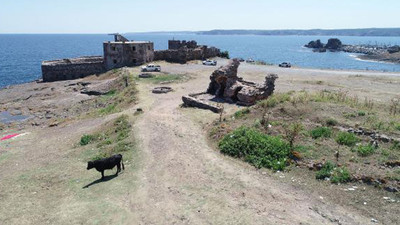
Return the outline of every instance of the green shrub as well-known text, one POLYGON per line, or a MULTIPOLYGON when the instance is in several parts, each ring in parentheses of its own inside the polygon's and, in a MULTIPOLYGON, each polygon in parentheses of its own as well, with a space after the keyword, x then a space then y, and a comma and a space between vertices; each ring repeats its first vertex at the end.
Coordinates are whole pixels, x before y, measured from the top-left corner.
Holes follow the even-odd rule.
POLYGON ((391 147, 389 147, 393 150, 400 150, 400 142, 398 141, 394 141, 391 147))
POLYGON ((88 135, 86 134, 82 136, 80 141, 80 145, 83 146, 84 146, 92 142, 95 138, 95 136, 93 135, 88 135))
POLYGON ((375 152, 375 148, 371 145, 370 144, 368 145, 361 145, 357 146, 356 150, 359 156, 363 156, 363 157, 371 155, 375 152))
POLYGON ((289 101, 290 101, 291 97, 291 93, 277 93, 270 96, 266 99, 258 102, 257 105, 262 106, 260 107, 266 108, 264 107, 272 108, 279 104, 279 103, 283 103, 289 101))
POLYGON ((112 150, 113 153, 116 153, 128 151, 133 147, 133 144, 129 142, 119 142, 112 150))
POLYGON ((329 161, 325 163, 321 169, 322 170, 319 170, 316 174, 316 179, 321 179, 330 178, 332 174, 333 169, 335 168, 335 164, 333 164, 333 163, 329 161))
POLYGON ((266 135, 254 129, 245 127, 241 127, 226 135, 219 143, 219 147, 221 152, 230 156, 243 159, 253 165, 259 168, 263 167, 275 170, 282 170, 286 167, 290 153, 290 148, 288 144, 280 138, 266 135))
POLYGON ((336 184, 339 183, 345 183, 350 181, 351 180, 351 176, 347 168, 345 167, 338 167, 333 163, 329 161, 323 165, 323 167, 316 174, 316 179, 322 179, 329 178, 331 182, 336 184))
POLYGON ((323 138, 327 138, 331 137, 332 133, 332 132, 331 128, 327 127, 320 127, 313 129, 310 133, 312 138, 315 139, 323 137, 323 138))
POLYGON ((341 183, 346 183, 352 180, 351 179, 350 173, 346 167, 337 167, 333 169, 331 178, 330 179, 331 182, 336 184, 341 183))
POLYGON ((99 110, 100 114, 110 114, 114 112, 116 112, 117 109, 116 108, 117 104, 113 103, 115 104, 111 104, 107 106, 106 107, 99 110))
POLYGON ((244 108, 246 109, 242 109, 235 112, 234 115, 235 118, 239 119, 250 113, 250 109, 248 108, 244 108))
POLYGON ((218 56, 222 58, 230 59, 229 52, 227 51, 223 51, 218 54, 218 56))
POLYGON ((329 126, 335 126, 339 123, 334 119, 330 118, 326 120, 326 125, 329 126))
POLYGON ((351 147, 355 145, 359 140, 353 133, 345 132, 339 132, 336 138, 336 142, 341 145, 345 145, 351 147))
POLYGON ((362 111, 358 111, 358 116, 365 116, 366 114, 366 112, 362 111))

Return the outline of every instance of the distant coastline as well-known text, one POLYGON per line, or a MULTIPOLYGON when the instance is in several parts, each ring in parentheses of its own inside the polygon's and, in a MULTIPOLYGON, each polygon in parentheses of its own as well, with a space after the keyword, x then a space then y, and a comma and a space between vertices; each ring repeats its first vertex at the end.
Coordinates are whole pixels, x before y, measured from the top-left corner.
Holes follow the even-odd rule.
POLYGON ((218 29, 206 31, 163 31, 147 32, 143 32, 125 33, 128 34, 167 34, 186 34, 209 35, 259 35, 272 36, 276 35, 289 36, 301 35, 306 36, 374 36, 385 37, 383 36, 393 37, 400 36, 400 28, 362 28, 358 29, 295 29, 271 30, 240 29, 236 29, 226 30, 218 29))

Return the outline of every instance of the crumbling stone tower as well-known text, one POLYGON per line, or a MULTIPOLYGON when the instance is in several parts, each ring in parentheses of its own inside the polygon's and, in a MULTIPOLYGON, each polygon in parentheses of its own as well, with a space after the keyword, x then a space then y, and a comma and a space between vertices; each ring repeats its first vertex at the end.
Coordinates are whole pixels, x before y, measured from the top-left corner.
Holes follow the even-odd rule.
POLYGON ((119 34, 113 34, 115 37, 113 42, 109 41, 103 43, 104 57, 105 68, 108 70, 116 68, 127 66, 135 66, 147 63, 153 61, 154 57, 154 43, 149 41, 130 41, 121 35, 119 34))

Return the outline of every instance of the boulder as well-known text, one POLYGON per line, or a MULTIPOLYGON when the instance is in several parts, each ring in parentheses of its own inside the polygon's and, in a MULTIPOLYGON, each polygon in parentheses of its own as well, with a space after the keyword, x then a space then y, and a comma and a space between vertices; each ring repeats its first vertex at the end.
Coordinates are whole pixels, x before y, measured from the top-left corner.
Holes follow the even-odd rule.
POLYGON ((400 46, 396 45, 395 46, 389 47, 387 51, 391 54, 398 52, 400 52, 400 46))
POLYGON ((222 109, 216 106, 214 106, 206 102, 200 100, 194 97, 188 95, 186 96, 182 96, 182 101, 184 102, 184 106, 189 107, 193 107, 205 109, 210 110, 215 113, 220 113, 222 109))
POLYGON ((323 42, 322 44, 321 42, 319 39, 315 41, 310 41, 309 43, 305 45, 305 47, 310 48, 316 48, 314 49, 324 48, 323 42))
POLYGON ((342 43, 339 39, 335 38, 330 38, 332 39, 329 39, 327 44, 325 46, 326 49, 333 50, 340 50, 341 46, 342 48, 342 43))

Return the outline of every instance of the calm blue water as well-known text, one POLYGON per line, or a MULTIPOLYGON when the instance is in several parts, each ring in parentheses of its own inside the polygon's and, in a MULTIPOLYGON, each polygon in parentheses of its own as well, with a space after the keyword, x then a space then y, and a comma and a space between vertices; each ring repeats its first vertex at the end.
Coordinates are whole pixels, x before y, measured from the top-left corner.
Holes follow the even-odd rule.
MULTIPOLYGON (((267 62, 276 64, 286 61, 301 67, 319 68, 372 70, 400 72, 400 65, 362 61, 356 59, 349 54, 340 52, 336 53, 314 53, 310 50, 302 47, 305 44, 312 40, 319 39, 325 43, 330 37, 306 36, 263 36, 187 35, 179 35, 159 34, 155 35, 143 34, 126 35, 127 39, 137 40, 145 40, 154 41, 156 49, 166 49, 168 40, 173 38, 184 40, 196 40, 200 44, 204 44, 214 46, 230 52, 231 57, 252 58, 256 60, 263 60, 267 62)), ((0 88, 9 85, 27 82, 37 79, 41 77, 41 61, 91 55, 103 55, 102 44, 103 41, 112 40, 112 36, 97 34, 90 35, 74 34, 70 35, 60 34, 32 35, 10 35, 2 34, 0 37, 0 88)), ((346 44, 400 44, 400 37, 338 37, 346 44)))

